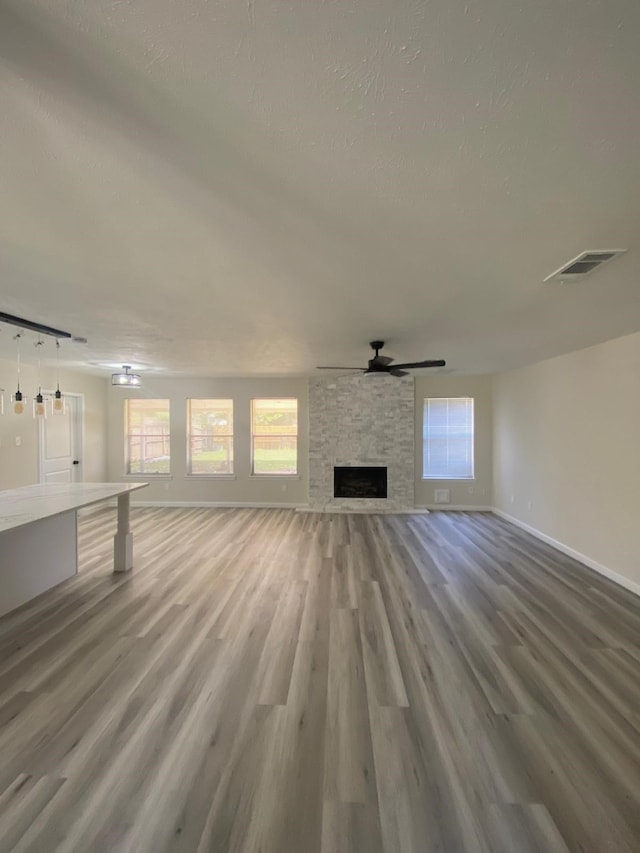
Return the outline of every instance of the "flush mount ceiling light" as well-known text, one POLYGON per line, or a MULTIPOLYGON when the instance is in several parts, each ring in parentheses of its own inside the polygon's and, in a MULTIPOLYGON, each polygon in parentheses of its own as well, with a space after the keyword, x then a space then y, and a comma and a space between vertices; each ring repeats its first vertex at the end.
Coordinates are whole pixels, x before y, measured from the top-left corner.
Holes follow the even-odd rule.
POLYGON ((545 283, 551 281, 568 282, 582 279, 598 268, 614 259, 628 250, 623 249, 614 249, 612 250, 594 250, 583 252, 566 264, 552 273, 543 280, 545 283))
POLYGON ((140 387, 142 383, 140 375, 131 372, 131 365, 123 365, 123 372, 112 373, 111 385, 115 386, 128 387, 140 387))

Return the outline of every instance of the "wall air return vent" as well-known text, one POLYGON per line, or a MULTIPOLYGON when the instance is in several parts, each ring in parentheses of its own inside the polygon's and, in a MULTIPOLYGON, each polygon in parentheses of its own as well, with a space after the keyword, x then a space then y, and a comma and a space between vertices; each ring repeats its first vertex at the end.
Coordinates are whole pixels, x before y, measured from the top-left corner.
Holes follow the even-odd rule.
POLYGON ((545 278, 544 282, 554 281, 563 282, 578 280, 583 278, 621 254, 627 251, 623 249, 617 249, 615 250, 594 250, 582 253, 568 263, 545 278))

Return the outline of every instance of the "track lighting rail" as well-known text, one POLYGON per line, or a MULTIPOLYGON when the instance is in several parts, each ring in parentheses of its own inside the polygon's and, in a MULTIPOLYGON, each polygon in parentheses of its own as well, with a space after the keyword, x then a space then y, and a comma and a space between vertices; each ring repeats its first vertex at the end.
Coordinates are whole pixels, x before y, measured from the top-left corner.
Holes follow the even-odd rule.
POLYGON ((0 322, 4 322, 21 328, 26 329, 57 338, 72 338, 71 333, 64 331, 45 325, 22 318, 17 317, 0 311, 0 322))

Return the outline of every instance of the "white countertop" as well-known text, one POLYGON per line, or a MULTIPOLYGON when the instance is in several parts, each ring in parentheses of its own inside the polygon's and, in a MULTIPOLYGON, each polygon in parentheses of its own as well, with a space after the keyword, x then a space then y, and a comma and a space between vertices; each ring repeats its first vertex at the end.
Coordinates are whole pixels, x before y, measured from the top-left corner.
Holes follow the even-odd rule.
POLYGON ((46 518, 91 505, 148 486, 145 482, 128 483, 59 483, 31 485, 10 490, 0 491, 0 533, 46 518))

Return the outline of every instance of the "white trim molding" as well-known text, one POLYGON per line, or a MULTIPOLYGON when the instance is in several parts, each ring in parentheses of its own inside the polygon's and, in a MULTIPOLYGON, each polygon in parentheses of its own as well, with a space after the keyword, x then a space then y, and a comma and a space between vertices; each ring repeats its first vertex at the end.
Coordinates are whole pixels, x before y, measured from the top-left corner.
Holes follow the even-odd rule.
POLYGON ((169 481, 174 479, 174 474, 158 474, 150 473, 146 474, 144 473, 126 474, 126 473, 121 476, 124 481, 139 481, 144 480, 150 482, 148 483, 159 481, 169 481))
POLYGON ((237 479, 237 475, 225 473, 226 474, 185 474, 184 479, 189 481, 208 480, 224 480, 228 481, 237 479))
POLYGON ((301 474, 298 473, 294 474, 281 474, 267 473, 263 474, 249 473, 249 479, 260 480, 301 480, 301 474))
POLYGON ((493 507, 485 505, 462 505, 440 504, 430 504, 417 509, 426 509, 430 511, 449 511, 472 512, 493 512, 493 507))
POLYGON ((628 578, 601 564, 589 557, 540 531, 515 517, 495 507, 492 510, 494 514, 522 529, 544 542, 552 546, 561 552, 607 578, 622 587, 635 594, 640 596, 640 584, 628 578))
POLYGON ((343 507, 339 505, 328 504, 319 507, 306 505, 296 507, 296 512, 307 513, 332 514, 356 514, 379 515, 424 515, 429 514, 429 510, 423 507, 404 509, 391 509, 368 507, 361 508, 343 507))
POLYGON ((298 509, 299 503, 252 502, 212 501, 131 501, 131 507, 160 507, 183 508, 261 508, 284 509, 298 509))

